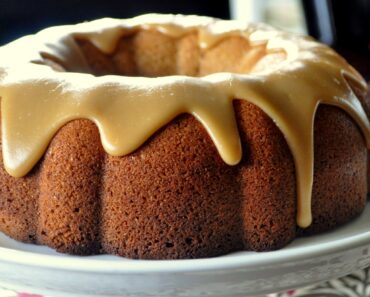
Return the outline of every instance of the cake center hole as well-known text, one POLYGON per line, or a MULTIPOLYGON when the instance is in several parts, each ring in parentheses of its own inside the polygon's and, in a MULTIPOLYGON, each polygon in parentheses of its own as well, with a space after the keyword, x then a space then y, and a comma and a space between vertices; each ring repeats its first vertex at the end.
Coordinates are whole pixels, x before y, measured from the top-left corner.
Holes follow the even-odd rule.
MULTIPOLYGON (((283 50, 271 52, 267 51, 265 44, 251 45, 247 39, 241 36, 228 36, 209 48, 201 49, 199 45, 199 39, 197 33, 190 33, 179 38, 174 38, 154 30, 141 30, 137 32, 119 39, 112 53, 105 53, 89 40, 80 38, 76 40, 80 50, 89 67, 88 72, 97 76, 107 75, 111 74, 129 76, 156 77, 174 75, 183 75, 197 77, 219 72, 244 73, 254 73, 273 69, 286 59, 286 54, 283 50)), ((49 56, 45 61, 56 70, 60 69, 49 56)), ((63 67, 68 71, 73 71, 73 69, 68 69, 67 62, 63 67)))

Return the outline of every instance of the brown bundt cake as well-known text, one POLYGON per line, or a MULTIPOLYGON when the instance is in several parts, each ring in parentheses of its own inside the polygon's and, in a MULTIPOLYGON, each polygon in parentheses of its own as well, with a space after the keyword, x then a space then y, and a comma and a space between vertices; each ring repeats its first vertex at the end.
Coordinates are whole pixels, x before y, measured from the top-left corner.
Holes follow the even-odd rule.
POLYGON ((370 142, 369 102, 366 98, 366 85, 360 75, 331 49, 309 38, 285 33, 263 25, 250 25, 195 16, 148 15, 126 20, 104 19, 71 26, 54 27, 20 39, 0 48, 0 84, 2 153, 0 171, 0 230, 15 239, 49 246, 61 252, 84 255, 106 253, 135 258, 163 259, 209 257, 240 250, 265 251, 284 247, 297 236, 329 230, 356 217, 365 208, 367 191, 367 146, 370 142))

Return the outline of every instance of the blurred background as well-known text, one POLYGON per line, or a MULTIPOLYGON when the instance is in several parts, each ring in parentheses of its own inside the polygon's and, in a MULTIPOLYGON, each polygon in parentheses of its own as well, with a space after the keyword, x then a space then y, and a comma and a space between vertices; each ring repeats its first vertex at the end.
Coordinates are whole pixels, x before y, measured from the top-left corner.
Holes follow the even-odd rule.
POLYGON ((121 0, 0 0, 0 45, 24 35, 34 33, 46 27, 62 24, 69 24, 109 16, 109 17, 124 18, 151 12, 193 14, 206 15, 226 19, 238 19, 251 22, 265 22, 283 29, 301 34, 308 34, 333 47, 350 61, 366 78, 370 81, 370 0, 216 0, 188 0, 184 1, 164 0, 159 1, 145 0, 128 1, 121 0))

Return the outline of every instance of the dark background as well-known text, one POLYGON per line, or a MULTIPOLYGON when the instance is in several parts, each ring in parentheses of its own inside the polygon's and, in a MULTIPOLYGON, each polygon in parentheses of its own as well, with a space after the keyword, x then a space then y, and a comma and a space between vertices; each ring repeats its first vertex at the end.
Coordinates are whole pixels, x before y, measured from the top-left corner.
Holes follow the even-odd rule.
POLYGON ((370 80, 370 0, 302 0, 305 12, 308 31, 311 35, 320 40, 324 32, 331 32, 331 38, 332 42, 329 45, 333 47, 342 55, 358 70, 364 75, 367 80, 370 80), (320 14, 319 10, 324 10, 328 9, 329 18, 329 22, 324 22, 320 21, 320 14), (329 28, 324 25, 330 23, 329 28))
POLYGON ((206 15, 226 19, 230 18, 228 0, 188 0, 184 1, 178 0, 132 0, 128 1, 122 0, 55 0, 0 0, 0 44, 6 43, 16 38, 27 34, 34 33, 42 29, 53 25, 68 24, 105 17, 123 18, 132 17, 140 14, 156 12, 159 13, 176 13, 206 15))

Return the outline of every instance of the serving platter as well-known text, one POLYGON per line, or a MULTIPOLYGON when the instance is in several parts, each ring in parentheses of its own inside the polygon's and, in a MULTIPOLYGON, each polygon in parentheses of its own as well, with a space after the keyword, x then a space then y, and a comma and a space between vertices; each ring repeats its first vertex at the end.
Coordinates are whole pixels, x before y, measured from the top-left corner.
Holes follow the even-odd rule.
POLYGON ((249 252, 239 252, 219 257, 193 260, 172 260, 162 261, 132 260, 106 255, 82 257, 60 254, 49 248, 30 244, 19 243, 0 233, 0 286, 20 291, 42 294, 52 297, 123 296, 127 297, 178 296, 184 297, 213 296, 221 297, 257 296, 292 289, 343 276, 357 270, 370 266, 370 201, 361 216, 352 222, 331 232, 305 238, 300 238, 281 250, 261 253, 249 252))

